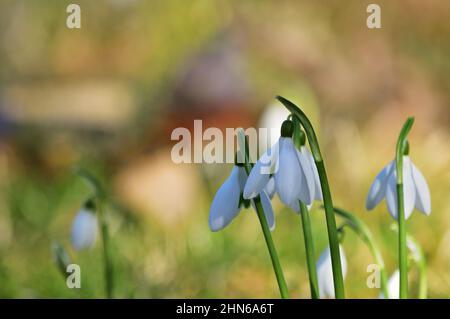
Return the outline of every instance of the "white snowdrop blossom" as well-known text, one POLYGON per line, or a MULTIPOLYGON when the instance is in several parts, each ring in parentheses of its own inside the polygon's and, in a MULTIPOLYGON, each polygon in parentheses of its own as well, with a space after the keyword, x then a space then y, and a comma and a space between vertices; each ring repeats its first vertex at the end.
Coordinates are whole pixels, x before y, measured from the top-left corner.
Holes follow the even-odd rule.
MULTIPOLYGON (((316 267, 317 271, 318 283, 319 294, 320 298, 335 298, 335 294, 333 278, 333 274, 332 263, 331 259, 330 248, 328 247, 322 254, 319 258, 316 267)), ((339 244, 342 273, 344 280, 347 272, 347 263, 343 247, 339 244)))
POLYGON ((98 228, 98 224, 96 214, 92 211, 86 208, 82 208, 78 213, 75 218, 72 225, 72 229, 71 238, 72 246, 77 250, 87 249, 92 247, 96 239, 98 228))
MULTIPOLYGON (((224 228, 239 214, 242 205, 241 196, 247 179, 247 175, 243 166, 235 165, 229 177, 218 190, 214 198, 210 208, 209 223, 210 229, 215 232, 224 228)), ((271 231, 275 228, 275 219, 269 196, 265 189, 261 189, 259 193, 261 202, 268 225, 271 231)), ((251 204, 255 210, 254 200, 251 200, 251 204)))
MULTIPOLYGON (((389 294, 389 299, 399 299, 400 281, 400 273, 398 269, 391 275, 391 276, 388 281, 387 285, 387 289, 389 294)), ((379 296, 379 299, 386 299, 382 291, 379 296)))
MULTIPOLYGON (((409 218, 414 208, 414 207, 426 215, 431 214, 431 205, 430 192, 426 181, 423 175, 417 167, 412 162, 409 156, 404 155, 403 158, 403 183, 404 203, 405 219, 409 218)), ((396 220, 398 215, 396 181, 397 176, 396 169, 396 161, 391 161, 376 177, 370 188, 366 202, 366 209, 371 210, 381 202, 385 198, 390 215, 396 220)))
POLYGON ((258 195, 261 190, 263 190, 270 181, 270 176, 273 175, 274 179, 275 189, 279 197, 284 204, 299 212, 299 200, 307 205, 311 205, 314 199, 318 200, 322 200, 322 194, 318 172, 312 155, 308 149, 303 145, 299 151, 294 144, 293 139, 288 135, 282 134, 277 143, 264 153, 254 166, 249 176, 244 189, 244 198, 249 199, 253 198, 258 195))

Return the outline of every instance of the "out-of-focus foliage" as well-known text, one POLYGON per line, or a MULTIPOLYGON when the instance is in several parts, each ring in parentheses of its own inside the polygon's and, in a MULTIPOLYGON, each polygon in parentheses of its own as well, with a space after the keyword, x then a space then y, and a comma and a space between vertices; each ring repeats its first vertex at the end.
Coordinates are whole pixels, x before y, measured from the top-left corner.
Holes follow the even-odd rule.
MULTIPOLYGON (((102 255, 99 241, 91 251, 75 252, 70 247, 70 226, 75 214, 91 192, 74 173, 74 167, 84 167, 95 173, 105 185, 109 195, 108 215, 113 239, 117 297, 278 297, 276 283, 256 215, 247 209, 227 228, 219 233, 210 233, 207 222, 210 199, 231 169, 228 165, 173 164, 170 158, 170 131, 175 127, 192 125, 193 119, 203 119, 204 126, 233 127, 255 125, 264 109, 277 93, 294 98, 312 116, 319 134, 335 204, 352 211, 368 224, 382 249, 389 274, 396 269, 396 235, 389 227, 393 221, 382 204, 370 214, 364 210, 365 195, 376 172, 394 157, 396 136, 407 115, 417 117, 410 139, 412 158, 428 179, 432 195, 432 216, 414 213, 407 227, 423 247, 428 261, 429 297, 450 297, 450 207, 447 200, 450 183, 449 101, 450 92, 450 1, 376 1, 382 7, 382 30, 369 30, 366 25, 368 1, 210 1, 80 0, 83 28, 72 31, 65 26, 67 1, 2 0, 0 6, 0 297, 55 297, 84 298, 104 296, 102 255), (68 249, 71 260, 82 267, 82 289, 68 289, 53 259, 51 245, 56 240, 68 249)), ((277 227, 273 235, 293 298, 303 298, 310 296, 299 216, 282 207, 275 198, 277 227)), ((349 231, 344 241, 349 267, 346 288, 348 297, 377 297, 378 290, 366 288, 367 265, 373 262, 366 247, 349 231)), ((315 206, 312 217, 317 257, 328 243, 323 212, 315 206)), ((414 270, 411 276, 412 294, 417 276, 414 270)))

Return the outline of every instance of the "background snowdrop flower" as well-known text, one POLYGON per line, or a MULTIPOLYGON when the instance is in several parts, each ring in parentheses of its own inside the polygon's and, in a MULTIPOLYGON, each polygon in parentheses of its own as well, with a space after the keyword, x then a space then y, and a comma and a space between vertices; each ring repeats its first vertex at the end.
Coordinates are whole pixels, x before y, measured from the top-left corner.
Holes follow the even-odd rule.
MULTIPOLYGON (((212 231, 218 231, 226 227, 238 214, 241 208, 241 197, 247 178, 244 166, 235 165, 229 177, 222 185, 217 192, 211 205, 209 219, 209 226, 212 231)), ((271 230, 275 229, 275 221, 273 212, 269 197, 265 190, 262 189, 259 194, 266 219, 271 230)), ((252 199, 252 204, 254 208, 254 203, 252 199)))
POLYGON ((259 122, 259 127, 262 128, 268 129, 268 133, 270 134, 269 139, 270 144, 266 145, 269 146, 274 145, 278 140, 278 131, 282 124, 285 120, 291 113, 285 108, 280 107, 277 103, 273 103, 267 106, 263 113, 259 122), (277 132, 277 134, 272 134, 272 132, 277 132))
MULTIPOLYGON (((403 156, 403 184, 404 196, 405 220, 412 214, 414 207, 426 215, 431 214, 431 207, 430 192, 426 181, 423 175, 419 170, 412 162, 409 156, 403 156)), ((389 212, 396 221, 398 215, 397 200, 396 181, 397 177, 395 160, 386 165, 383 169, 376 177, 370 188, 366 202, 366 208, 370 210, 377 206, 385 197, 389 212)))
MULTIPOLYGON (((322 254, 319 258, 316 266, 317 270, 318 282, 319 294, 320 298, 335 298, 335 294, 333 278, 333 273, 331 259, 330 248, 328 247, 322 254)), ((344 252, 343 247, 339 244, 341 262, 342 264, 342 272, 344 279, 347 272, 347 263, 344 252)))
POLYGON ((318 174, 314 162, 311 162, 312 156, 305 146, 298 150, 295 146, 292 138, 293 128, 293 122, 287 119, 283 124, 281 130, 281 136, 276 144, 270 149, 257 161, 250 174, 244 189, 244 198, 248 199, 256 197, 260 191, 264 189, 269 182, 271 172, 274 176, 275 189, 283 203, 299 212, 299 200, 309 206, 315 198, 321 198, 321 191, 316 194, 316 188, 320 191, 320 182, 317 186, 318 178, 318 174))
MULTIPOLYGON (((398 269, 391 275, 391 276, 388 281, 387 287, 388 286, 389 299, 399 299, 400 279, 400 273, 398 269)), ((379 296, 379 299, 386 299, 382 291, 379 296)))
POLYGON ((95 212, 90 209, 86 207, 80 210, 76 216, 73 222, 72 227, 71 239, 72 245, 74 249, 79 250, 86 249, 92 247, 95 241, 97 235, 98 227, 97 218, 95 212))

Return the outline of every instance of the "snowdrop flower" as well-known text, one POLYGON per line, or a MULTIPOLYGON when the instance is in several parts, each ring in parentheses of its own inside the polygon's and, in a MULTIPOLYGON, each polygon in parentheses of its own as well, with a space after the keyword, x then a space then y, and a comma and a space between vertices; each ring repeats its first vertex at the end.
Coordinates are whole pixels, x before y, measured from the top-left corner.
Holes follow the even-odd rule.
POLYGON ((299 200, 309 206, 314 199, 321 200, 322 194, 318 172, 312 155, 304 145, 298 150, 295 146, 292 138, 293 130, 293 123, 289 119, 283 122, 281 130, 281 136, 276 144, 266 151, 256 163, 249 176, 245 186, 243 195, 245 199, 251 199, 258 195, 269 183, 272 174, 274 177, 274 183, 275 189, 283 203, 298 212, 300 211, 299 204, 299 200))
MULTIPOLYGON (((409 156, 405 155, 403 158, 403 182, 404 202, 405 220, 409 217, 413 211, 414 207, 426 215, 431 214, 431 207, 430 192, 426 181, 423 175, 419 170, 412 162, 409 156)), ((389 212, 396 221, 398 214, 397 201, 396 180, 397 176, 396 169, 396 164, 395 160, 389 163, 376 177, 370 188, 366 202, 366 208, 370 210, 377 206, 385 197, 389 212)))
MULTIPOLYGON (((331 259, 330 248, 328 247, 322 254, 319 258, 316 267, 317 271, 319 294, 320 298, 335 298, 335 294, 333 278, 333 272, 331 259)), ((347 272, 347 263, 344 252, 343 247, 339 244, 340 252, 340 256, 342 268, 342 272, 344 279, 347 272)))
MULTIPOLYGON (((247 175, 245 169, 241 164, 234 165, 234 167, 229 177, 222 185, 217 192, 214 198, 210 209, 209 222, 210 229, 215 232, 224 228, 239 214, 242 204, 242 198, 241 196, 247 179, 247 175)), ((265 189, 261 189, 258 195, 260 195, 261 202, 270 230, 275 229, 275 220, 269 196, 265 189)), ((251 203, 254 209, 256 208, 252 199, 251 203)))
POLYGON ((72 226, 72 231, 71 236, 72 246, 77 250, 87 249, 92 247, 95 241, 97 234, 98 228, 97 217, 91 206, 90 208, 88 203, 86 206, 79 211, 74 220, 72 226))
MULTIPOLYGON (((388 281, 387 286, 389 295, 389 299, 399 299, 400 279, 400 273, 398 269, 391 275, 391 276, 388 281)), ((386 299, 382 291, 379 296, 379 299, 386 299)))

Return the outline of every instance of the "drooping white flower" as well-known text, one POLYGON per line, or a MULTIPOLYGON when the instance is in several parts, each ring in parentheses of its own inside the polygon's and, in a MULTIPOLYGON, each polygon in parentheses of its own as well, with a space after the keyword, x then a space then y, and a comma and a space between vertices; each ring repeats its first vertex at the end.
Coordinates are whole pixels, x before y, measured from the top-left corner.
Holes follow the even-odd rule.
MULTIPOLYGON (((335 294, 333 278, 333 272, 331 258, 330 248, 328 247, 321 255, 318 260, 316 267, 317 271, 318 283, 319 294, 320 298, 335 298, 335 294)), ((344 251, 342 246, 340 244, 340 255, 341 263, 343 278, 347 277, 346 276, 347 270, 347 263, 344 251)))
MULTIPOLYGON (((388 281, 387 286, 389 295, 389 299, 399 299, 400 279, 400 273, 398 269, 391 275, 391 276, 388 281)), ((379 297, 379 299, 385 299, 383 292, 380 292, 379 297)))
MULTIPOLYGON (((405 220, 409 217, 413 211, 414 207, 426 215, 431 214, 431 207, 430 192, 426 181, 423 175, 417 167, 412 162, 409 156, 403 156, 403 184, 404 202, 405 220)), ((395 161, 392 161, 377 175, 369 190, 366 202, 366 208, 370 210, 377 206, 385 197, 389 212, 396 221, 398 215, 397 202, 396 177, 397 179, 396 166, 395 161)))
POLYGON ((91 210, 87 208, 82 208, 77 214, 73 222, 72 227, 71 239, 72 245, 74 249, 79 250, 86 249, 92 247, 95 241, 97 234, 98 228, 98 224, 96 214, 91 210))
MULTIPOLYGON (((217 192, 211 205, 209 219, 209 226, 212 231, 218 231, 226 227, 238 214, 241 208, 241 197, 247 177, 244 167, 235 165, 229 177, 222 185, 217 192)), ((259 193, 262 205, 267 222, 272 231, 275 227, 275 220, 269 196, 263 188, 259 193)), ((253 199, 250 204, 255 208, 253 199)))
POLYGON ((295 146, 291 137, 292 133, 283 134, 283 127, 287 121, 282 125, 282 134, 277 143, 264 153, 254 166, 247 180, 244 190, 244 198, 248 199, 256 197, 260 191, 264 189, 269 182, 271 174, 274 176, 275 185, 275 189, 283 203, 299 212, 299 201, 311 206, 313 199, 322 200, 322 194, 318 172, 312 155, 304 145, 298 150, 295 146))

